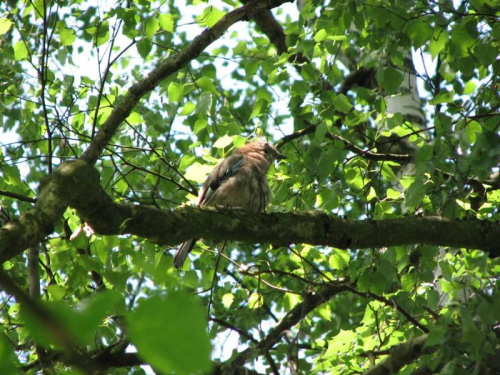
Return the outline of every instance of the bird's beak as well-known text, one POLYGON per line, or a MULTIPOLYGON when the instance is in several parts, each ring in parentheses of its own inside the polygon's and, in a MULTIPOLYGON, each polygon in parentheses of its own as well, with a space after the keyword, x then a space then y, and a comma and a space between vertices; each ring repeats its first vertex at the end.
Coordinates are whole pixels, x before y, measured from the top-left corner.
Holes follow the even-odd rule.
POLYGON ((287 156, 284 155, 278 152, 276 154, 276 160, 280 160, 287 159, 287 156))

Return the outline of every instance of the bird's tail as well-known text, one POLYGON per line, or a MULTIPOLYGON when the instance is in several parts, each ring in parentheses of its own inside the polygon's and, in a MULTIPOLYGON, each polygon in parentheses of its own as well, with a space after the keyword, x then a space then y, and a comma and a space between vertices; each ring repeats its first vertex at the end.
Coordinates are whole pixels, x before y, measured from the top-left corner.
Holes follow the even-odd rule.
POLYGON ((177 269, 181 268, 184 263, 185 260, 193 248, 197 240, 195 239, 191 239, 181 244, 180 248, 177 251, 174 257, 173 262, 174 267, 177 269))

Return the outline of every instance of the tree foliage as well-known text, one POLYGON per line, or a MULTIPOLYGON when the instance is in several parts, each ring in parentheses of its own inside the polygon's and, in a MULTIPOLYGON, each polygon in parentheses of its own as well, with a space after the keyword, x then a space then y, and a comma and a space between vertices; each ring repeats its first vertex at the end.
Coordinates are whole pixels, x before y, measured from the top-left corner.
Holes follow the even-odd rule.
POLYGON ((1 312, 0 373, 59 373, 77 370, 83 373, 254 373, 476 374, 499 373, 500 179, 500 57, 500 9, 495 1, 358 0, 320 1, 255 0, 210 2, 140 1, 95 2, 90 0, 6 1, 0 3, 0 117, 2 126, 0 154, 0 260, 1 312), (272 167, 268 177, 274 199, 266 213, 252 215, 240 210, 182 207, 195 201, 197 189, 218 160, 256 136, 270 139, 289 158, 272 167), (203 238, 180 272, 172 267, 172 256, 178 243, 192 237, 203 238))

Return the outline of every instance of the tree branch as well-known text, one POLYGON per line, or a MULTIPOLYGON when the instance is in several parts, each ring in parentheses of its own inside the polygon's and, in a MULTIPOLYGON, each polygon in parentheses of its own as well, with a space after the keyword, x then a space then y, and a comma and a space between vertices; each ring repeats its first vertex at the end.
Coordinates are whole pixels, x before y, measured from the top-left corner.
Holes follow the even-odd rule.
POLYGON ((377 248, 411 244, 422 244, 477 249, 490 252, 490 257, 500 257, 500 224, 491 221, 469 220, 455 220, 438 217, 410 217, 382 220, 353 220, 341 219, 316 211, 280 213, 252 213, 236 209, 219 209, 211 207, 181 207, 174 210, 161 210, 146 206, 114 203, 100 185, 98 172, 84 161, 78 160, 64 163, 42 183, 40 198, 33 209, 16 221, 9 222, 0 229, 0 262, 6 261, 34 244, 45 235, 51 232, 53 224, 63 213, 67 205, 75 208, 82 219, 92 226, 96 233, 106 235, 131 234, 145 238, 157 243, 175 245, 192 238, 203 238, 218 241, 226 240, 253 243, 269 243, 281 246, 302 243, 348 249, 377 248))
POLYGON ((394 347, 390 349, 391 354, 380 363, 374 366, 367 371, 362 374, 364 375, 383 375, 398 374, 400 369, 412 362, 423 354, 435 351, 433 348, 424 348, 428 335, 425 334, 400 345, 394 347))
POLYGON ((12 192, 6 191, 7 190, 0 189, 0 195, 8 197, 22 201, 30 203, 35 203, 36 201, 36 199, 31 197, 28 197, 24 195, 12 192))
MULTIPOLYGON (((413 160, 413 156, 409 154, 381 153, 376 153, 369 150, 364 150, 354 144, 350 141, 339 135, 331 133, 326 133, 324 136, 332 141, 338 140, 344 144, 344 148, 367 160, 382 161, 388 160, 400 163, 408 163, 413 160)), ((277 145, 278 150, 286 144, 294 140, 315 132, 318 125, 312 124, 308 120, 303 120, 307 127, 296 132, 283 137, 277 145)))
POLYGON ((353 144, 353 143, 339 135, 337 135, 330 133, 326 133, 325 137, 331 140, 338 140, 344 143, 345 149, 351 151, 357 155, 369 160, 380 161, 385 161, 387 160, 402 163, 408 163, 413 160, 413 156, 410 154, 399 154, 386 152, 384 153, 376 153, 368 150, 364 150, 353 144))
POLYGON ((349 290, 355 294, 365 298, 369 297, 374 299, 383 303, 387 306, 393 307, 404 316, 416 327, 425 333, 430 332, 428 328, 422 324, 415 318, 405 309, 397 303, 395 299, 393 298, 388 299, 382 296, 380 296, 370 292, 366 293, 359 291, 353 287, 349 287, 349 290))

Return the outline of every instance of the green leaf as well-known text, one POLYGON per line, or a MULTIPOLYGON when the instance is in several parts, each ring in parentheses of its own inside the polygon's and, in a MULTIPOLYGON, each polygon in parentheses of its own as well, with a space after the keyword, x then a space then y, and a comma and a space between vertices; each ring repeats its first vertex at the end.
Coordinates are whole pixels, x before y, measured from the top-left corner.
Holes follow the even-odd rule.
POLYGON ((324 140, 325 136, 328 131, 328 128, 325 122, 322 122, 316 127, 315 132, 315 139, 316 139, 320 142, 322 142, 324 140))
POLYGON ((387 192, 387 198, 390 199, 399 199, 401 195, 401 193, 400 192, 390 188, 388 188, 386 194, 387 192))
POLYGON ((250 309, 255 309, 259 308, 263 305, 264 299, 263 301, 263 297, 260 293, 254 292, 252 292, 248 300, 248 305, 250 309))
POLYGON ((23 41, 19 41, 14 44, 14 57, 16 61, 26 59, 28 56, 28 51, 24 42, 23 41))
POLYGON ((295 293, 285 293, 284 300, 284 304, 286 309, 289 310, 293 308, 299 303, 303 301, 303 298, 295 293))
POLYGON ((343 330, 341 329, 339 333, 331 340, 328 341, 328 349, 325 354, 325 356, 339 356, 339 353, 344 353, 352 351, 353 346, 359 337, 359 332, 355 332, 351 330, 343 330))
POLYGON ((160 27, 160 23, 158 19, 153 17, 147 20, 145 26, 144 30, 145 34, 148 39, 151 39, 158 30, 160 27))
POLYGON ((473 81, 468 81, 465 85, 463 90, 463 94, 465 95, 469 95, 473 93, 475 90, 477 86, 475 82, 473 81))
POLYGON ((470 143, 475 143, 477 138, 477 133, 482 133, 482 129, 483 130, 481 126, 477 121, 474 120, 467 123, 465 130, 466 130, 467 137, 470 143))
POLYGON ((159 24, 162 29, 173 34, 174 30, 174 25, 173 18, 171 14, 160 14, 159 17, 159 24))
POLYGON ((314 39, 315 42, 320 42, 326 39, 327 35, 327 33, 325 29, 321 29, 315 34, 314 39))
POLYGON ((62 45, 67 46, 72 45, 76 38, 76 36, 73 30, 65 28, 61 28, 59 31, 60 40, 62 45))
POLYGON ((473 50, 474 55, 478 58, 479 62, 483 65, 490 65, 498 58, 499 54, 498 46, 494 47, 494 46, 490 44, 483 43, 475 46, 473 50))
POLYGON ((429 45, 429 49, 432 59, 436 59, 435 58, 444 48, 448 40, 448 34, 445 30, 438 29, 433 37, 430 41, 429 45))
POLYGON ((357 280, 357 284, 359 291, 364 292, 366 292, 370 290, 371 279, 371 275, 372 271, 370 270, 365 270, 357 280))
POLYGON ((333 248, 333 253, 329 258, 329 266, 334 269, 341 270, 345 269, 349 266, 350 255, 348 251, 339 249, 333 248))
POLYGON ((206 92, 213 93, 217 95, 219 95, 219 94, 214 85, 212 80, 210 78, 206 77, 202 77, 196 81, 196 85, 204 91, 206 92))
POLYGON ((382 172, 383 177, 392 182, 399 181, 399 179, 396 175, 391 167, 392 166, 399 166, 399 164, 390 162, 383 162, 378 164, 381 166, 382 172))
POLYGON ((134 125, 144 123, 144 120, 140 113, 134 111, 127 117, 126 121, 132 125, 134 125))
POLYGON ((346 35, 329 35, 331 36, 327 36, 327 40, 338 41, 343 41, 348 39, 346 35))
POLYGON ((244 65, 245 73, 246 77, 250 78, 251 77, 255 75, 260 65, 259 64, 257 61, 249 61, 244 65))
POLYGON ((439 307, 439 301, 440 299, 439 292, 433 289, 429 289, 431 290, 428 290, 426 294, 427 294, 428 307, 432 309, 435 309, 439 307))
POLYGON ((416 207, 420 205, 425 194, 423 179, 421 175, 417 175, 413 182, 407 190, 405 196, 405 201, 408 207, 416 207))
POLYGON ((195 181, 201 183, 205 181, 207 175, 213 170, 213 166, 202 164, 195 162, 187 168, 187 169, 184 176, 189 180, 195 181))
POLYGON ((353 106, 349 101, 345 95, 341 94, 339 94, 335 99, 333 103, 335 108, 336 109, 341 112, 345 114, 349 113, 352 110, 353 106))
POLYGON ((409 292, 413 290, 416 284, 417 276, 416 274, 412 272, 413 273, 404 274, 401 278, 401 285, 403 290, 409 292))
MULTIPOLYGON (((195 134, 197 134, 207 128, 208 124, 207 118, 204 116, 198 116, 193 127, 193 130, 195 134)), ((199 103, 198 101, 197 105, 199 103)))
POLYGON ((425 22, 426 18, 420 18, 411 22, 407 30, 407 36, 412 40, 414 48, 418 48, 426 44, 430 40, 434 30, 427 22, 425 22))
POLYGON ((216 8, 212 6, 208 6, 210 7, 205 8, 202 15, 196 18, 201 25, 211 27, 221 19, 226 13, 226 12, 221 11, 216 8))
POLYGON ((377 71, 377 80, 380 86, 389 94, 394 93, 400 86, 403 81, 403 75, 397 70, 391 67, 380 67, 377 71))
POLYGON ((174 81, 169 84, 167 91, 167 94, 170 102, 174 103, 181 102, 183 98, 184 92, 184 86, 174 81))
POLYGON ((55 285, 48 285, 46 289, 50 296, 52 301, 61 301, 65 294, 65 290, 62 286, 53 284, 55 285))
POLYGON ((211 367, 210 355, 211 346, 207 331, 206 314, 194 300, 185 294, 173 293, 166 296, 161 295, 141 300, 138 306, 126 320, 130 341, 137 348, 139 356, 144 359, 154 368, 163 373, 190 374, 209 371, 211 367))
POLYGON ((146 38, 144 38, 137 42, 137 49, 139 53, 142 58, 146 58, 149 54, 150 53, 152 48, 152 44, 150 40, 146 38))
POLYGON ((451 282, 452 281, 453 269, 449 262, 445 260, 441 261, 440 260, 439 264, 442 274, 443 278, 447 281, 451 282))
POLYGON ((95 39, 96 46, 100 46, 107 42, 108 41, 110 36, 109 31, 109 23, 110 22, 106 21, 101 23, 98 27, 94 27, 89 29, 89 32, 91 32, 95 39))
POLYGON ((435 326, 430 329, 429 335, 425 343, 425 347, 430 347, 444 343, 447 339, 447 331, 446 327, 440 326, 435 326))
POLYGON ((183 107, 180 112, 181 117, 182 116, 186 116, 189 115, 195 111, 196 107, 196 105, 192 102, 187 102, 183 107))
POLYGON ((269 104, 267 100, 260 98, 262 99, 258 99, 253 108, 253 110, 250 116, 250 118, 258 117, 260 115, 264 113, 267 109, 269 104))
POLYGON ((205 115, 209 113, 212 105, 212 95, 208 93, 202 93, 199 98, 196 104, 196 113, 200 114, 205 115))
POLYGON ((233 141, 232 137, 228 135, 225 135, 221 137, 217 139, 217 140, 213 145, 214 148, 224 148, 228 146, 233 143, 233 141))
POLYGON ((4 182, 9 185, 17 185, 17 186, 21 185, 21 180, 19 168, 16 166, 2 165, 2 169, 0 170, 3 174, 3 182, 4 182))
POLYGON ((365 184, 369 182, 368 178, 367 178, 362 174, 364 171, 358 168, 346 168, 345 171, 345 176, 348 183, 357 190, 361 190, 365 184))
POLYGON ((381 272, 377 271, 376 273, 371 276, 370 281, 369 290, 373 293, 377 294, 381 294, 384 292, 387 280, 386 278, 381 272))
POLYGON ((454 98, 455 91, 450 91, 442 90, 429 102, 431 105, 435 105, 445 103, 449 103, 453 101, 453 96, 454 98))
POLYGON ((372 201, 372 200, 377 198, 377 195, 375 189, 374 190, 373 186, 370 186, 369 192, 366 197, 366 201, 368 202, 372 201))
POLYGON ((227 309, 231 306, 234 300, 234 294, 230 293, 227 293, 223 295, 222 300, 223 306, 227 309))
POLYGON ((12 26, 13 24, 13 22, 8 19, 9 18, 3 17, 1 18, 0 19, 0 35, 2 35, 8 32, 12 26))
POLYGON ((9 343, 6 339, 3 333, 0 336, 0 373, 5 375, 14 374, 18 374, 19 370, 16 366, 16 358, 14 354, 14 351, 9 343))
POLYGON ((96 295, 90 299, 81 303, 77 309, 72 309, 63 301, 44 303, 42 305, 47 312, 58 325, 50 324, 38 314, 33 314, 25 308, 21 309, 21 315, 32 337, 40 344, 47 347, 53 345, 60 348, 62 344, 60 333, 61 329, 72 340, 79 344, 83 345, 91 343, 94 337, 94 332, 102 322, 106 316, 117 315, 123 314, 125 307, 123 298, 119 293, 113 292, 103 292, 96 295))
POLYGON ((120 293, 113 291, 103 291, 93 295, 91 298, 85 300, 78 305, 78 311, 82 316, 81 321, 90 327, 98 327, 106 317, 117 315, 123 315, 126 309, 124 297, 120 293))

